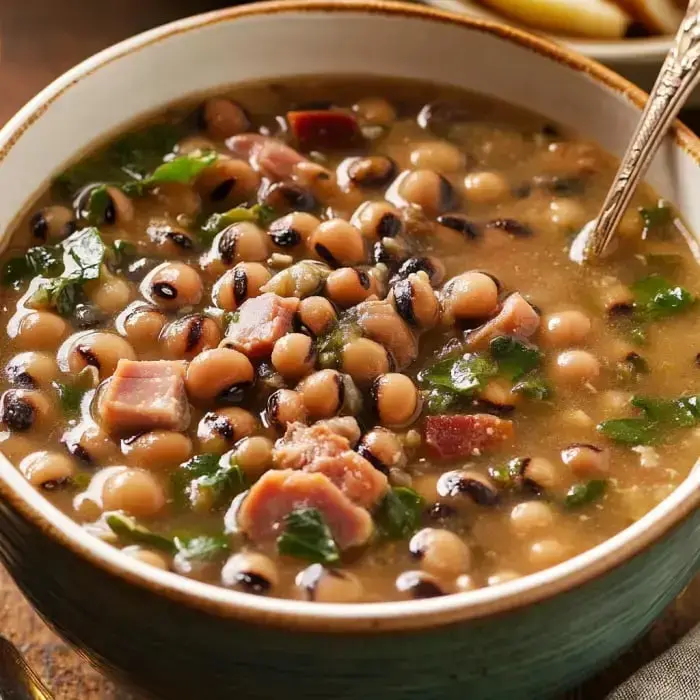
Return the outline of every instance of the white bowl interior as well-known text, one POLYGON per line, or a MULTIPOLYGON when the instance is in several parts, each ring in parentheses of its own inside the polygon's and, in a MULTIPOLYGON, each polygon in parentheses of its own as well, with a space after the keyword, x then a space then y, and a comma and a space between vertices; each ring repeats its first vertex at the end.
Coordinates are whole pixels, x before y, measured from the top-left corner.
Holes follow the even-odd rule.
MULTIPOLYGON (((487 31, 403 14, 369 13, 351 9, 335 10, 330 22, 325 9, 293 9, 226 19, 223 15, 187 20, 139 36, 92 58, 63 77, 32 101, 0 132, 0 235, 4 235, 19 211, 25 210, 37 191, 75 155, 140 116, 192 94, 210 91, 236 83, 318 73, 410 77, 463 87, 537 111, 596 140, 612 152, 621 154, 640 113, 627 97, 584 72, 487 31), (285 47, 280 51, 266 51, 269 46, 285 47)), ((5 459, 0 459, 0 476, 36 510, 101 559, 176 590, 200 593, 213 600, 288 613, 319 617, 330 615, 358 620, 395 615, 397 602, 348 608, 336 605, 308 605, 287 601, 259 599, 180 578, 143 565, 89 536, 46 502, 5 459)), ((500 587, 412 605, 412 613, 451 609, 463 605, 466 596, 476 604, 511 594, 520 596, 543 584, 604 560, 639 537, 656 520, 666 518, 700 487, 700 471, 696 469, 689 479, 651 514, 599 547, 552 569, 500 587)), ((694 229, 700 231, 700 169, 692 156, 669 139, 655 160, 649 178, 661 195, 677 203, 694 229)))

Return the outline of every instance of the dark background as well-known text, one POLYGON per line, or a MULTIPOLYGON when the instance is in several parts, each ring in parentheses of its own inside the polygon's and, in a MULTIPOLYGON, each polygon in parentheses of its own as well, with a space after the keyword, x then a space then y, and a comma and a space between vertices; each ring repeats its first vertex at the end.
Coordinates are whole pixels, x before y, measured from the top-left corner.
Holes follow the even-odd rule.
MULTIPOLYGON (((0 0, 0 126, 38 91, 67 69, 88 56, 128 36, 178 18, 232 4, 223 0, 0 0)), ((0 632, 15 642, 55 693, 57 700, 126 700, 129 696, 111 686, 50 632, 31 609, 4 571, 0 568, 0 632)), ((700 579, 696 581, 641 642, 597 678, 569 696, 569 700, 600 700, 613 687, 676 640, 700 619, 700 579)), ((700 123, 694 115, 684 115, 691 125, 700 123)))

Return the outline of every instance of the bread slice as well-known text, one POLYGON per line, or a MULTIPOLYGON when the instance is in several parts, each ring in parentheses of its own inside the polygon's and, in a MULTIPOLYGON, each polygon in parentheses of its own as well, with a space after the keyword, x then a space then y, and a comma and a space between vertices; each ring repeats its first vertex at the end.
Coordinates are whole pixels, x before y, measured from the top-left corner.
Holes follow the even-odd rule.
POLYGON ((630 15, 618 5, 608 0, 480 0, 482 4, 531 27, 554 33, 583 37, 616 39, 624 36, 628 26, 632 21, 630 15))
POLYGON ((684 10, 679 7, 677 0, 617 0, 618 5, 626 11, 636 20, 642 23, 652 34, 674 34, 678 27, 684 15, 684 10))

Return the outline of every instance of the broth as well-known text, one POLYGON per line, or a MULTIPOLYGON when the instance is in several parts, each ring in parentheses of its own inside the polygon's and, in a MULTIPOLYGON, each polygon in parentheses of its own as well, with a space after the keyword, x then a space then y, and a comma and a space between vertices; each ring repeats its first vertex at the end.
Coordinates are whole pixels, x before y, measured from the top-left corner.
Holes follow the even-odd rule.
POLYGON ((95 152, 66 171, 14 231, 3 260, 2 429, 0 449, 51 501, 93 533, 152 565, 256 594, 345 602, 420 598, 496 584, 554 565, 600 543, 649 512, 689 474, 699 447, 697 270, 676 212, 642 186, 620 226, 617 249, 598 266, 583 269, 567 259, 572 236, 596 215, 617 163, 597 146, 536 115, 443 86, 385 80, 304 78, 277 85, 243 85, 224 97, 177 107, 95 152))

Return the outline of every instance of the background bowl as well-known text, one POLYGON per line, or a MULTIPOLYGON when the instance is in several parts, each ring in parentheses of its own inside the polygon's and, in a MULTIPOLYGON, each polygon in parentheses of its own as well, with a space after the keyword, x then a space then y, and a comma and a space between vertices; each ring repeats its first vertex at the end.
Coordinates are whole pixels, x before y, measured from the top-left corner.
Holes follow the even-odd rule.
MULTIPOLYGON (((237 698, 264 700, 286 696, 314 699, 404 698, 483 699, 546 697, 581 680, 635 640, 690 579, 700 559, 700 472, 695 471, 668 499, 631 527, 600 546, 554 568, 501 586, 427 601, 346 606, 261 598, 217 588, 148 567, 90 536, 52 506, 5 460, 0 458, 0 558, 39 612, 104 670, 167 700, 237 698)), ((190 94, 210 92, 240 81, 275 79, 302 74, 361 74, 418 78, 469 88, 540 112, 578 130, 619 155, 634 127, 644 95, 608 71, 533 37, 498 26, 480 25, 403 5, 287 2, 249 6, 176 22, 113 47, 71 70, 32 101, 0 133, 0 231, 3 235, 53 174, 86 148, 143 115, 190 94)), ((691 225, 700 231, 700 143, 680 127, 667 141, 652 167, 650 179, 661 195, 676 202, 691 225)))

